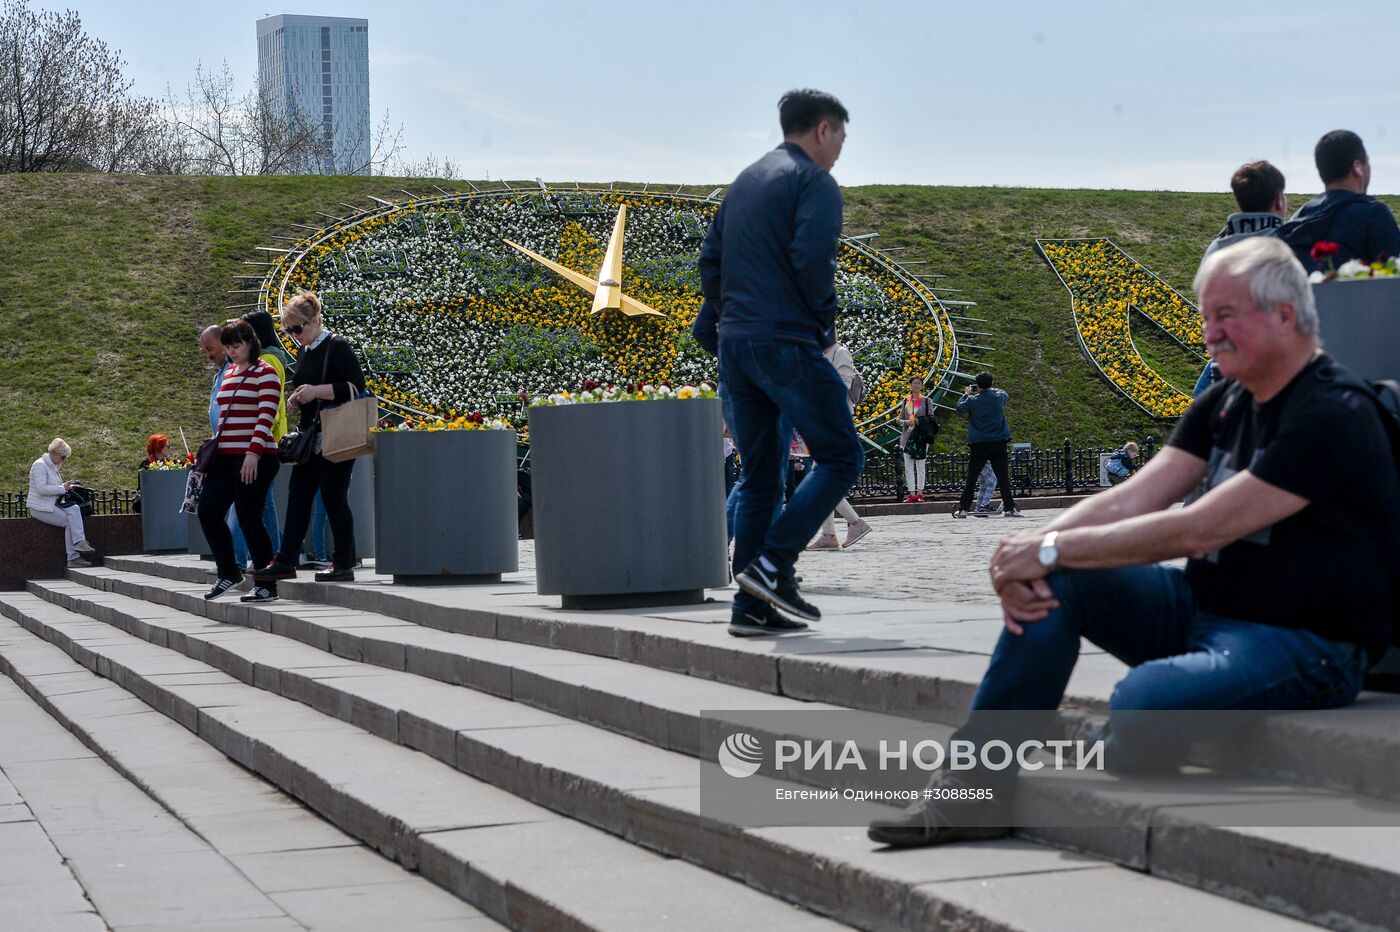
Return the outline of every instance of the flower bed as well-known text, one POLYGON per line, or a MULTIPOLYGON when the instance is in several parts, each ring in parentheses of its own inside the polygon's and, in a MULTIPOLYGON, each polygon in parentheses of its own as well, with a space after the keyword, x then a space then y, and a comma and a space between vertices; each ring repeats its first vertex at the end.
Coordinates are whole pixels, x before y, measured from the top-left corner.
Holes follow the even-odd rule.
MULTIPOLYGON (((559 386, 698 383, 716 378, 716 360, 700 348, 688 331, 703 300, 696 262, 700 240, 719 202, 691 196, 609 191, 587 192, 502 191, 424 199, 353 218, 300 242, 271 269, 264 284, 263 305, 275 315, 282 299, 301 287, 321 292, 330 328, 358 345, 365 361, 368 386, 387 408, 413 418, 460 418, 463 412, 479 412, 522 430, 525 420, 518 396, 539 396, 559 386), (661 312, 661 317, 591 313, 592 297, 504 245, 507 238, 590 277, 599 269, 619 204, 628 206, 623 284, 627 295, 661 312)), ((839 336, 850 348, 869 392, 857 417, 873 419, 897 406, 910 374, 941 380, 956 359, 956 345, 947 315, 931 291, 877 253, 854 241, 844 241, 838 255, 839 336)))
POLYGON ((1200 356, 1204 364, 1201 320, 1196 307, 1107 239, 1084 240, 1037 240, 1038 249, 1071 294, 1074 320, 1082 348, 1104 377, 1128 398, 1152 416, 1171 418, 1180 416, 1190 404, 1191 396, 1170 384, 1144 361, 1130 335, 1130 311, 1137 310, 1183 348, 1200 356))

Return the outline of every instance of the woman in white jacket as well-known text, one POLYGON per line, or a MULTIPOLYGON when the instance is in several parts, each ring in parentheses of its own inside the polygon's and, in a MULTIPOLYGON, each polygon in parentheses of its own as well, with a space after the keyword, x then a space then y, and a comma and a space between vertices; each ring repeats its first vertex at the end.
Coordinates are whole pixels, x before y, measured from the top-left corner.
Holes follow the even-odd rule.
POLYGON ((30 470, 27 505, 30 516, 43 523, 64 528, 67 565, 70 569, 92 566, 80 554, 94 552, 86 539, 80 509, 76 506, 58 507, 57 500, 78 482, 65 482, 61 475, 61 465, 71 453, 70 445, 60 438, 55 438, 49 445, 45 454, 33 463, 30 470))
MULTIPOLYGON (((844 544, 836 537, 835 513, 827 516, 822 525, 822 533, 806 548, 810 550, 838 550, 852 546, 870 532, 871 526, 856 513, 847 499, 843 498, 835 509, 846 521, 847 534, 844 544)), ((825 356, 837 370, 848 390, 848 402, 854 414, 855 398, 851 394, 852 385, 859 376, 848 348, 840 342, 835 342, 823 352, 825 356)))

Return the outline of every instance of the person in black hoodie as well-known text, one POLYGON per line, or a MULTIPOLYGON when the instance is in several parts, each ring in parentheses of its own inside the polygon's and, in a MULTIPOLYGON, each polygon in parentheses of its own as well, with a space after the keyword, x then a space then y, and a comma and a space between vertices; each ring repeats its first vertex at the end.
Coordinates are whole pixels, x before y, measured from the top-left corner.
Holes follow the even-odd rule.
MULTIPOLYGON (((273 561, 252 574, 259 582, 295 577, 297 561, 309 524, 317 490, 321 493, 334 539, 331 569, 315 575, 318 582, 352 581, 355 561, 353 516, 347 499, 355 460, 333 463, 320 455, 319 436, 309 461, 295 466, 292 472, 286 518, 281 546, 273 561)), ((284 304, 281 314, 282 326, 302 347, 286 398, 289 410, 300 409, 299 431, 313 430, 325 402, 343 403, 365 390, 365 378, 351 343, 324 329, 320 298, 313 292, 300 292, 284 304)))
POLYGON ((1315 161, 1326 191, 1308 202, 1273 233, 1288 244, 1308 271, 1327 270, 1353 259, 1371 262, 1400 254, 1400 227, 1389 207, 1367 193, 1371 176, 1371 164, 1359 135, 1346 130, 1335 130, 1324 135, 1315 146, 1315 161), (1337 244, 1336 252, 1321 260, 1314 260, 1311 254, 1315 244, 1326 241, 1337 244))

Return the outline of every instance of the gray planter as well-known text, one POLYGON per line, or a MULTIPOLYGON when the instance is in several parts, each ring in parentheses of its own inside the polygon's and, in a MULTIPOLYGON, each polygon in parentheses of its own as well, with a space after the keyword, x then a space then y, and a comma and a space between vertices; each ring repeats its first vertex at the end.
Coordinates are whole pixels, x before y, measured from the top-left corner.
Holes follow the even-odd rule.
POLYGON ((1320 322, 1320 330, 1325 350, 1339 362, 1366 379, 1400 379, 1400 277, 1324 282, 1313 286, 1320 322))
POLYGON ((187 553, 206 559, 212 559, 212 550, 205 536, 197 514, 184 514, 187 531, 187 553))
POLYGON ((146 552, 184 552, 187 546, 187 523, 180 509, 184 499, 188 470, 143 470, 139 472, 139 485, 141 496, 142 549, 146 552))
MULTIPOLYGON (((282 464, 270 490, 276 504, 279 528, 284 527, 287 511, 288 490, 291 467, 286 464, 282 464)), ((187 530, 187 552, 208 559, 212 559, 212 552, 196 515, 185 515, 187 530)))
POLYGON ((500 581, 501 574, 518 570, 518 541, 515 431, 472 430, 468 431, 402 431, 378 433, 373 457, 375 562, 376 572, 393 576, 395 583, 450 583, 500 581))
POLYGON ((705 589, 728 584, 725 520, 721 406, 716 398, 535 407, 529 411, 537 592, 562 595, 564 608, 601 608, 703 602, 705 589))

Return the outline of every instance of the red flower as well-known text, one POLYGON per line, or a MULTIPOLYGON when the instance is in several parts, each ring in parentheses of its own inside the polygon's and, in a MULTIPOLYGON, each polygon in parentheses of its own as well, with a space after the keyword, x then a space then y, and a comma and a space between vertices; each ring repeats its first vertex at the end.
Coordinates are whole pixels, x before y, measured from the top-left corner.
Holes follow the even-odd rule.
POLYGON ((598 383, 594 380, 590 379, 586 379, 583 384, 583 391, 592 391, 598 387, 598 383))
POLYGON ((1338 251, 1339 247, 1337 243, 1333 241, 1320 240, 1315 243, 1312 248, 1310 254, 1311 258, 1315 261, 1319 261, 1334 256, 1338 251))
POLYGON ((470 422, 479 424, 484 422, 484 416, 478 411, 474 411, 467 417, 470 422))

